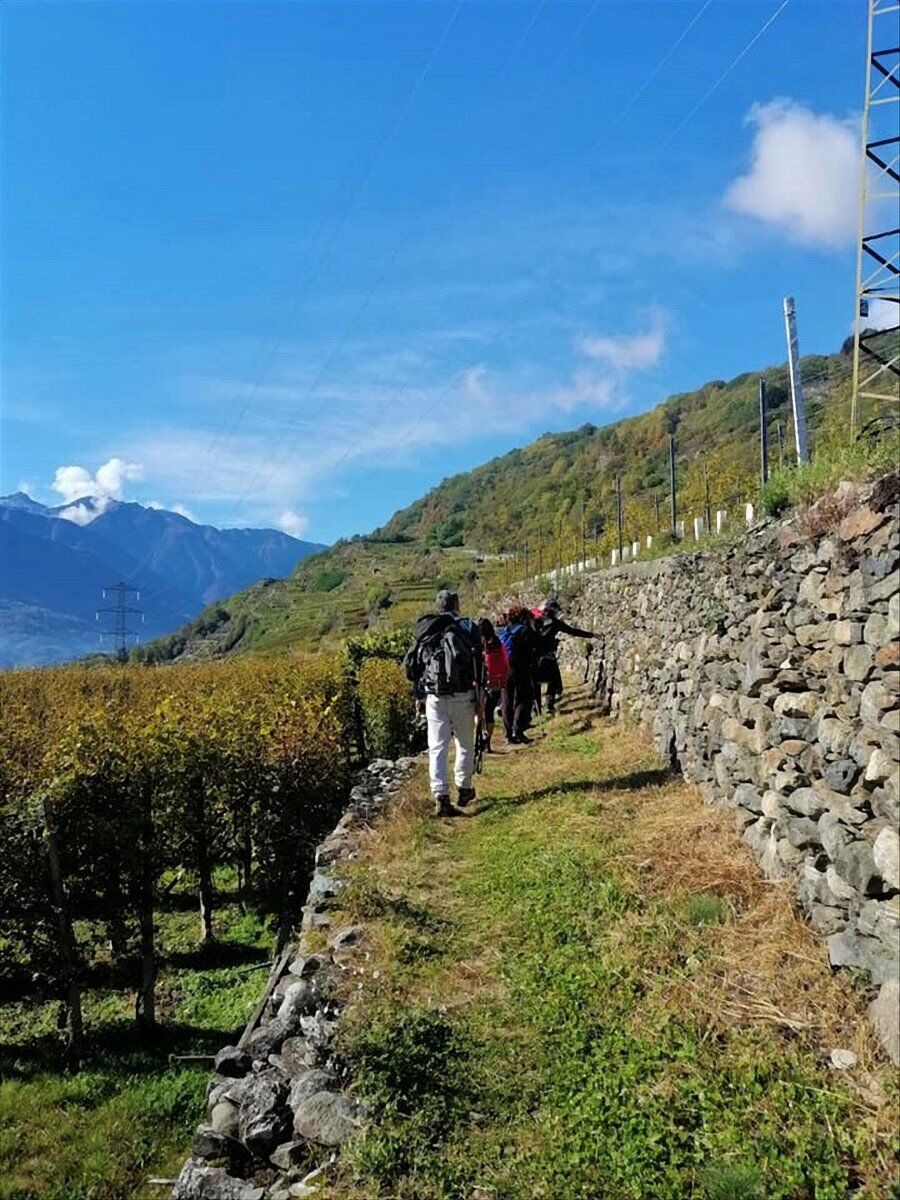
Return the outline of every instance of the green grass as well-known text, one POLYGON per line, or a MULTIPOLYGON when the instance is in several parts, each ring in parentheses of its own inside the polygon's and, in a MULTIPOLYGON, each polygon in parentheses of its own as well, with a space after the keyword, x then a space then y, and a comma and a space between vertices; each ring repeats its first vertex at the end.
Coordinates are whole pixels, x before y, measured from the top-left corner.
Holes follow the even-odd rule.
POLYGON ((193 907, 180 909, 184 895, 174 892, 171 908, 158 914, 160 946, 164 962, 158 983, 158 1005, 163 1027, 158 1043, 143 1047, 135 1038, 132 1021, 132 994, 113 982, 87 989, 83 1003, 89 1048, 80 1072, 64 1075, 58 1069, 57 1004, 26 998, 0 1004, 3 1085, 0 1103, 0 1199, 13 1200, 127 1200, 161 1193, 143 1186, 150 1175, 177 1174, 197 1124, 202 1118, 210 1064, 170 1062, 170 1055, 213 1054, 242 1028, 259 998, 266 976, 265 969, 248 969, 256 963, 266 964, 273 940, 264 916, 249 908, 245 913, 228 893, 234 881, 229 871, 216 875, 222 901, 216 919, 218 944, 205 951, 197 943, 198 919, 193 907))
POLYGON ((767 515, 777 517, 792 507, 809 504, 844 480, 861 481, 889 471, 897 466, 897 437, 895 432, 878 440, 867 438, 850 441, 845 427, 837 424, 825 430, 812 461, 807 464, 778 468, 773 472, 763 491, 763 508, 767 515))
MULTIPOLYGON (((335 1195, 398 1200, 438 1200, 481 1195, 497 1200, 546 1197, 555 1200, 830 1200, 886 1194, 874 1134, 849 1087, 823 1065, 821 1049, 772 1022, 728 1019, 707 997, 724 990, 722 932, 735 921, 740 902, 687 881, 671 894, 634 865, 648 852, 642 805, 656 805, 658 822, 699 805, 685 785, 670 780, 634 737, 610 726, 587 735, 562 718, 547 738, 524 753, 496 756, 481 784, 488 803, 471 820, 435 823, 418 808, 401 810, 373 861, 360 869, 356 915, 374 921, 373 966, 344 1025, 343 1042, 360 1092, 376 1109, 371 1131, 353 1150, 351 1171, 335 1195)), ((833 983, 823 958, 816 978, 825 996, 833 983)), ((678 831, 661 827, 655 836, 667 853, 678 831)), ((847 995, 834 993, 835 1011, 844 1015, 847 995)), ((777 983, 764 993, 784 1005, 777 983)), ((741 857, 741 872, 757 871, 741 857)), ((760 884, 760 904, 772 898, 760 884)))

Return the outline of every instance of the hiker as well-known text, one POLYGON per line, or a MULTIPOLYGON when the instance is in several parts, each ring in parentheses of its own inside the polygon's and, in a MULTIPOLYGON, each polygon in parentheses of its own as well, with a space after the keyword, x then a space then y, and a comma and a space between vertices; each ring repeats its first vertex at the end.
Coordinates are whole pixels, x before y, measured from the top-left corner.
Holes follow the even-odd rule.
POLYGON ((456 742, 455 775, 459 808, 465 807, 476 799, 472 779, 475 762, 476 720, 482 717, 484 667, 480 635, 474 621, 460 617, 458 595, 443 589, 436 597, 436 612, 421 616, 416 624, 416 640, 407 652, 404 662, 407 676, 413 684, 418 709, 427 716, 430 785, 436 817, 456 816, 456 810, 451 806, 448 770, 448 758, 451 736, 456 742))
POLYGON ((560 634, 589 639, 597 638, 597 634, 567 624, 561 617, 559 601, 552 598, 546 600, 533 611, 538 648, 535 670, 535 701, 538 712, 541 712, 541 685, 546 683, 546 702, 548 716, 554 715, 556 704, 564 689, 557 657, 560 634))
POLYGON ((507 681, 501 693, 501 709, 507 743, 512 744, 529 744, 531 740, 525 734, 530 725, 533 699, 533 676, 537 653, 537 641, 533 628, 533 618, 528 609, 520 605, 509 608, 505 624, 496 632, 506 652, 509 665, 507 681))
POLYGON ((509 672, 509 663, 506 651, 496 632, 494 625, 489 618, 483 618, 478 622, 481 638, 485 669, 485 686, 484 723, 485 753, 492 753, 492 738, 495 725, 495 715, 503 690, 507 683, 509 672))

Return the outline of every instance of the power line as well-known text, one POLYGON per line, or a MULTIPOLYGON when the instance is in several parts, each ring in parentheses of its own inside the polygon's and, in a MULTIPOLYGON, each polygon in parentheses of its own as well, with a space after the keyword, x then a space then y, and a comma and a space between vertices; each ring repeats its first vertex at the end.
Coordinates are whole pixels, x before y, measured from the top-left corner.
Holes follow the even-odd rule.
POLYGON ((603 143, 605 137, 618 127, 627 115, 631 112, 650 85, 657 77, 713 2, 713 0, 704 0, 702 6, 683 30, 676 40, 652 70, 644 79, 643 83, 605 131, 603 136, 590 147, 588 155, 593 154, 603 143))
POLYGON ((782 0, 782 2, 708 90, 703 95, 694 106, 669 134, 659 147, 660 150, 665 149, 693 118, 706 102, 715 92, 777 19, 790 2, 790 0, 782 0))

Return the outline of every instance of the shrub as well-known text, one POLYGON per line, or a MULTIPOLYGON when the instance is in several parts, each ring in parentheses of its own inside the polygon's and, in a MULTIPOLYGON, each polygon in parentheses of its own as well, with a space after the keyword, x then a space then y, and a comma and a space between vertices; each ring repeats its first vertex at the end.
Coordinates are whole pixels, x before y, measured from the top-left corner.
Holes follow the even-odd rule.
POLYGON ((782 515, 791 505, 791 491, 789 473, 785 470, 777 470, 766 483, 763 492, 762 499, 763 509, 767 516, 776 518, 782 515))
POLYGON ((391 606, 392 602, 392 594, 390 586, 386 583, 382 584, 376 584, 372 586, 366 591, 364 601, 367 612, 378 612, 391 606))
POLYGON ((417 743, 414 705, 410 693, 410 686, 400 665, 385 658, 367 658, 360 667, 358 687, 368 753, 374 757, 395 758, 410 751, 417 743))
POLYGON ((322 568, 315 575, 313 579, 313 590, 320 592, 329 592, 335 589, 347 578, 348 572, 339 568, 322 568))

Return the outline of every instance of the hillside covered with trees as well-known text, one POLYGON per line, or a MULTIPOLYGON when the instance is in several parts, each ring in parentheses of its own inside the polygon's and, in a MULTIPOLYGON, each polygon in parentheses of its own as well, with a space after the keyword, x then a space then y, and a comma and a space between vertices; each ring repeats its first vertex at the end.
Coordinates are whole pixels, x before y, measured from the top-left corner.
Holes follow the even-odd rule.
MULTIPOLYGON (((620 476, 625 534, 667 530, 669 430, 675 429, 679 512, 685 518, 706 512, 707 505, 738 509, 745 499, 758 500, 758 380, 766 381, 770 458, 773 468, 793 460, 793 434, 787 364, 742 374, 729 381, 713 380, 693 391, 677 394, 644 413, 600 427, 589 424, 570 432, 546 434, 536 441, 444 481, 370 535, 353 537, 301 562, 288 581, 265 580, 205 611, 195 622, 134 652, 139 661, 211 658, 242 651, 274 652, 336 646, 342 638, 369 629, 405 626, 430 603, 436 586, 444 583, 472 592, 489 590, 529 573, 538 574, 607 546, 614 535, 616 475, 620 476)), ((845 343, 839 354, 803 357, 802 368, 812 445, 837 429, 843 438, 849 419, 852 344, 845 343)))

